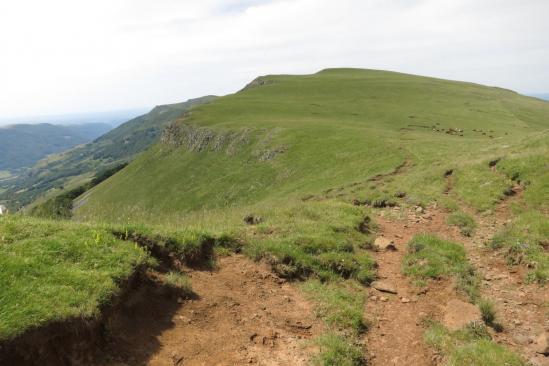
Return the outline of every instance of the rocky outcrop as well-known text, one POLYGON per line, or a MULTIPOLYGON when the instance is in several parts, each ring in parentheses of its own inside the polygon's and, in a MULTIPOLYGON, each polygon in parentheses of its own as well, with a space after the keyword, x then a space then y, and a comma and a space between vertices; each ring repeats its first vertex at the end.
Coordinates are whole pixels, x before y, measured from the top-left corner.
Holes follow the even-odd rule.
POLYGON ((192 152, 215 151, 223 151, 229 155, 234 155, 238 152, 240 148, 250 143, 249 133, 249 129, 244 129, 237 131, 218 131, 205 127, 195 127, 190 125, 174 123, 166 127, 163 132, 161 138, 161 143, 167 145, 178 147, 183 147, 192 152))
MULTIPOLYGON (((243 147, 252 143, 252 131, 249 129, 243 129, 235 131, 225 130, 216 130, 206 127, 195 127, 188 124, 174 123, 165 128, 161 137, 161 143, 167 145, 179 148, 183 147, 187 150, 193 152, 199 152, 210 151, 223 152, 231 156, 236 155, 243 147)), ((271 131, 266 133, 264 137, 260 139, 256 143, 252 154, 258 161, 267 161, 275 159, 279 155, 284 153, 288 150, 286 146, 272 146, 272 139, 276 131, 271 131)), ((261 129, 260 133, 266 132, 261 129)))

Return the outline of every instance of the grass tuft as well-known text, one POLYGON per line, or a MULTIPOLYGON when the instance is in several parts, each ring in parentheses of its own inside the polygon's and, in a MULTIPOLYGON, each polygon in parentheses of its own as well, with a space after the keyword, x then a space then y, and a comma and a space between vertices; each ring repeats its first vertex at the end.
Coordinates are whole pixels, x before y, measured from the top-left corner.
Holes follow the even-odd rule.
POLYGON ((313 359, 313 364, 320 366, 361 366, 366 364, 361 347, 355 344, 349 343, 347 339, 335 333, 328 333, 316 339, 316 342, 320 348, 320 354, 313 359))
POLYGON ((460 211, 456 211, 451 214, 448 218, 448 224, 456 226, 459 228, 462 235, 469 237, 473 235, 477 225, 474 218, 472 216, 460 211))
POLYGON ((425 339, 427 343, 434 347, 446 357, 446 366, 459 366, 463 365, 478 366, 526 366, 526 363, 515 353, 492 341, 490 336, 485 326, 476 324, 467 327, 462 330, 451 332, 438 323, 432 323, 425 334, 425 339))
POLYGON ((473 302, 479 297, 479 280, 472 266, 467 259, 464 247, 460 244, 442 240, 435 236, 427 234, 420 234, 415 236, 408 244, 408 254, 404 257, 403 264, 403 270, 404 274, 413 277, 417 280, 438 279, 451 276, 457 279, 458 287, 468 295, 473 302))
POLYGON ((498 233, 493 238, 488 244, 492 249, 507 248, 506 254, 507 260, 510 265, 525 265, 531 268, 527 279, 531 282, 536 282, 542 284, 549 283, 549 219, 542 213, 528 210, 516 216, 513 222, 498 233))
POLYGON ((316 309, 317 315, 325 321, 332 329, 355 335, 362 334, 367 328, 363 318, 363 310, 365 299, 365 295, 360 287, 351 283, 353 282, 324 284, 318 281, 312 280, 303 284, 303 288, 306 294, 314 300, 318 305, 316 309))

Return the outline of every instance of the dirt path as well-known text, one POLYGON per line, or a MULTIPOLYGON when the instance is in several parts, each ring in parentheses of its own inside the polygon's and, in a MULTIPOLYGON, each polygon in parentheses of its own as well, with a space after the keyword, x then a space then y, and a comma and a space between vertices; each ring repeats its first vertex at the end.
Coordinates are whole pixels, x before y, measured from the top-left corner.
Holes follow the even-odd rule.
POLYGON ((483 297, 493 300, 496 305, 498 320, 504 327, 503 332, 493 334, 494 340, 509 347, 519 353, 534 366, 549 366, 549 358, 535 353, 534 342, 538 335, 542 333, 544 329, 549 329, 549 290, 536 284, 527 284, 524 280, 529 270, 523 266, 516 266, 510 267, 506 264, 504 252, 487 249, 484 243, 493 237, 512 217, 510 206, 520 200, 520 190, 517 195, 507 198, 498 205, 493 215, 489 217, 477 217, 478 228, 472 238, 462 238, 461 242, 465 245, 471 262, 474 264, 482 278, 481 292, 483 297))
MULTIPOLYGON (((477 217, 479 226, 474 236, 470 238, 462 236, 457 228, 448 226, 446 222, 448 214, 440 209, 430 208, 424 213, 417 213, 413 210, 404 212, 404 219, 375 218, 380 227, 379 234, 394 241, 398 250, 394 252, 381 252, 374 254, 379 264, 378 274, 381 279, 391 283, 398 290, 398 295, 388 295, 372 289, 365 316, 375 321, 375 326, 367 335, 366 342, 372 365, 431 365, 439 363, 436 356, 423 342, 423 331, 421 320, 426 314, 435 319, 441 319, 444 304, 451 298, 460 297, 451 283, 441 282, 430 284, 426 294, 421 294, 401 272, 402 260, 406 250, 405 244, 417 233, 428 232, 448 240, 463 243, 470 259, 482 279, 481 292, 482 296, 495 302, 498 320, 504 327, 503 333, 492 332, 495 341, 508 347, 521 354, 527 361, 536 366, 549 366, 549 358, 535 353, 534 341, 544 329, 549 329, 549 290, 538 285, 523 283, 528 270, 522 266, 512 267, 507 266, 503 253, 487 249, 484 244, 512 218, 509 207, 515 200, 520 200, 520 194, 502 201, 490 217, 477 217), (380 297, 387 297, 387 302, 380 301, 380 297), (406 298, 409 302, 402 302, 402 297, 406 298)), ((398 214, 398 208, 392 212, 398 214)))
MULTIPOLYGON (((379 233, 396 244, 397 251, 390 251, 378 252, 374 254, 379 266, 378 275, 381 280, 389 283, 395 287, 398 295, 392 295, 371 289, 370 298, 365 310, 365 318, 374 320, 374 326, 366 335, 366 343, 371 365, 437 365, 438 358, 434 353, 423 341, 424 329, 421 322, 427 317, 440 319, 445 305, 450 298, 457 297, 453 284, 449 281, 440 281, 430 284, 428 288, 421 289, 411 284, 409 279, 402 274, 402 259, 406 252, 406 244, 416 233, 427 232, 448 234, 443 236, 452 235, 441 216, 428 213, 416 213, 412 211, 406 213, 406 218, 399 220, 394 220, 383 217, 379 217, 375 219, 379 226, 379 233)), ((394 212, 401 210, 397 208, 394 212)))
POLYGON ((219 259, 217 271, 194 271, 190 273, 196 298, 184 301, 169 300, 146 289, 137 297, 135 306, 114 322, 113 342, 110 346, 111 363, 104 363, 110 366, 135 365, 166 366, 267 365, 306 365, 313 350, 307 341, 322 331, 322 326, 313 314, 312 305, 305 301, 294 287, 273 275, 267 266, 253 262, 242 256, 235 255, 219 259))

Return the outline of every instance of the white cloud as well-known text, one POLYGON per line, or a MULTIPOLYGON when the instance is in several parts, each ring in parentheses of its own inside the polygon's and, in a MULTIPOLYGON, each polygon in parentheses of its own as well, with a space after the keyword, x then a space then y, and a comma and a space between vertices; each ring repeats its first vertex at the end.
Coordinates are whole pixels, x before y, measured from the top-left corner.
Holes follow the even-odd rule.
POLYGON ((393 0, 186 0, 48 0, 2 0, 0 9, 0 117, 94 111, 168 103, 211 93, 223 94, 236 91, 256 75, 270 73, 310 73, 326 67, 345 66, 385 69, 471 81, 511 88, 525 92, 549 91, 549 23, 544 18, 549 12, 549 2, 545 0, 393 0))

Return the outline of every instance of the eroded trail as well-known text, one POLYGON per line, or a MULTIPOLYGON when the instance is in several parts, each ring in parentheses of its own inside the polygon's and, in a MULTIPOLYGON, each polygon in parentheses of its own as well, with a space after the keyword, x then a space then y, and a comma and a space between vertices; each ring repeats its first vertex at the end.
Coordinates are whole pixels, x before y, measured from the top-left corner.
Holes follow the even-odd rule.
POLYGON ((505 253, 491 250, 484 245, 511 219, 509 205, 520 197, 512 197, 498 205, 492 216, 482 217, 475 215, 479 226, 473 237, 468 238, 461 235, 458 228, 446 225, 448 213, 436 208, 430 208, 425 213, 405 212, 402 219, 375 218, 380 227, 379 233, 396 244, 397 251, 384 251, 375 254, 379 267, 378 271, 380 279, 394 286, 399 294, 390 295, 372 289, 365 316, 374 320, 375 325, 367 335, 368 353, 375 355, 371 360, 372 365, 434 365, 441 361, 423 342, 423 328, 420 321, 426 316, 439 320, 443 317, 445 303, 454 298, 467 299, 456 290, 454 285, 447 281, 431 282, 426 289, 418 289, 402 273, 402 260, 406 250, 406 243, 417 233, 431 233, 445 239, 461 243, 465 246, 469 259, 481 278, 481 297, 494 301, 497 312, 497 320, 504 327, 502 332, 491 332, 495 341, 521 354, 526 361, 535 366, 549 366, 549 358, 536 352, 536 339, 545 329, 549 329, 549 292, 547 288, 524 282, 528 269, 523 266, 508 267, 505 260, 505 253))
POLYGON ((519 353, 534 366, 549 366, 549 357, 536 353, 536 339, 545 329, 549 329, 549 290, 536 284, 529 284, 525 282, 528 269, 523 266, 507 266, 504 251, 494 251, 486 248, 484 243, 490 240, 499 230, 503 228, 512 216, 510 205, 520 199, 520 194, 504 201, 498 205, 493 215, 486 217, 479 217, 477 221, 479 226, 473 237, 469 238, 463 238, 461 241, 466 247, 470 260, 476 268, 482 278, 481 292, 483 297, 492 300, 496 306, 498 321, 504 327, 502 332, 493 334, 494 340, 509 347, 519 353))
POLYGON ((219 259, 216 271, 191 271, 190 275, 196 298, 167 306, 166 300, 149 293, 140 294, 148 300, 129 311, 114 323, 114 341, 111 345, 111 362, 107 365, 194 366, 239 365, 307 365, 314 350, 307 341, 322 331, 322 325, 314 316, 311 303, 304 300, 296 288, 275 276, 266 265, 253 262, 242 256, 235 255, 219 259))
POLYGON ((374 320, 374 327, 368 332, 366 341, 371 365, 436 365, 438 360, 437 356, 423 341, 424 328, 422 323, 424 319, 431 318, 440 319, 448 300, 457 296, 453 284, 449 281, 439 281, 421 289, 410 283, 410 279, 402 274, 402 261, 406 251, 406 245, 415 234, 424 232, 452 234, 448 229, 442 216, 426 213, 407 212, 405 218, 401 220, 394 220, 381 217, 375 218, 379 226, 379 233, 396 244, 397 251, 382 251, 375 254, 379 267, 378 272, 379 279, 393 286, 397 290, 397 295, 384 293, 371 288, 370 297, 366 309, 366 318, 374 320))

